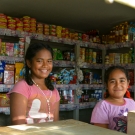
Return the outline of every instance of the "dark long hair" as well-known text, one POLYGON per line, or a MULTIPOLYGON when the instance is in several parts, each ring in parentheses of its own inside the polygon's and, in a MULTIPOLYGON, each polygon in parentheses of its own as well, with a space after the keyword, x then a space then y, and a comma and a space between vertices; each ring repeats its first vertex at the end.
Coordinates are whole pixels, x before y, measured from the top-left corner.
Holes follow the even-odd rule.
MULTIPOLYGON (((121 66, 112 66, 108 68, 105 72, 104 80, 106 85, 108 84, 108 80, 110 75, 114 70, 118 69, 122 71, 125 75, 128 82, 130 80, 129 77, 128 71, 123 67, 121 66)), ((106 88, 106 92, 104 96, 105 98, 109 97, 109 93, 107 89, 106 88)), ((128 90, 127 91, 124 96, 125 97, 126 97, 130 98, 130 94, 128 90)))
MULTIPOLYGON (((36 42, 31 44, 30 44, 26 52, 25 59, 25 81, 26 81, 28 85, 33 85, 33 82, 30 75, 30 69, 27 65, 26 60, 29 60, 31 62, 33 57, 37 54, 36 53, 43 49, 45 49, 49 51, 51 54, 53 58, 53 52, 52 48, 48 45, 43 43, 36 42)), ((45 85, 46 85, 48 89, 53 90, 54 90, 54 88, 49 77, 49 75, 46 79, 45 77, 45 85)))

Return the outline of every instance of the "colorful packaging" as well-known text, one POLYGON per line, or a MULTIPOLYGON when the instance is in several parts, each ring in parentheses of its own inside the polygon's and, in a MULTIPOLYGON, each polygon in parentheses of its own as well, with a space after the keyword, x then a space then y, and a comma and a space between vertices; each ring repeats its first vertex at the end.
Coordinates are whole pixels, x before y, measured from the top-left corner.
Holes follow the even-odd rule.
POLYGON ((4 75, 4 84, 14 84, 14 65, 10 64, 6 64, 5 66, 4 75))
POLYGON ((10 105, 10 101, 8 97, 7 98, 6 94, 1 94, 0 92, 0 107, 9 107, 10 105))
POLYGON ((21 75, 22 68, 23 70, 24 64, 22 63, 15 63, 15 70, 16 68, 15 73, 15 83, 16 83, 24 77, 22 73, 21 75))
POLYGON ((14 43, 14 56, 17 57, 19 56, 19 43, 14 43))

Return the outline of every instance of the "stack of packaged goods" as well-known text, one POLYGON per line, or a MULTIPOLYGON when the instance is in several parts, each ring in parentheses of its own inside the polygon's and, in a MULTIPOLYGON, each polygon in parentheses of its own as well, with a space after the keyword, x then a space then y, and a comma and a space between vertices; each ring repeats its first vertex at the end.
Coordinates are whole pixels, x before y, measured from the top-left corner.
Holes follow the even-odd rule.
POLYGON ((30 31, 28 32, 35 33, 36 33, 36 19, 34 18, 30 18, 30 31))
POLYGON ((62 36, 62 26, 56 26, 56 36, 59 38, 63 37, 62 36))
MULTIPOLYGON (((1 86, 0 88, 0 92, 7 92, 12 89, 13 85, 21 79, 23 78, 23 74, 21 74, 22 70, 24 66, 24 64, 22 63, 8 64, 3 61, 0 61, 0 84, 7 84, 5 85, 0 85, 1 86)), ((7 107, 11 106, 9 104, 9 100, 6 95, 7 94, 0 93, 0 107, 7 107)))
POLYGON ((85 33, 89 36, 89 41, 93 43, 100 43, 101 42, 99 36, 99 31, 97 30, 91 30, 85 33))
MULTIPOLYGON (((89 35, 85 34, 82 34, 82 39, 81 40, 89 42, 89 35)), ((79 36, 77 37, 79 38, 79 36)), ((80 34, 79 33, 79 35, 80 35, 80 34)), ((79 40, 80 39, 78 39, 78 40, 79 40)))
POLYGON ((29 16, 25 16, 22 18, 23 24, 23 30, 27 32, 31 31, 30 30, 30 17, 29 16))
POLYGON ((56 36, 56 25, 49 25, 49 35, 54 36, 56 36))
POLYGON ((19 57, 23 58, 24 56, 24 47, 25 39, 23 38, 19 38, 19 57))
POLYGON ((110 53, 105 56, 105 64, 123 64, 134 63, 134 48, 130 48, 129 52, 125 53, 110 53))
POLYGON ((16 30, 16 20, 9 16, 7 16, 7 28, 12 30, 16 30))
POLYGON ((83 61, 84 62, 96 64, 97 63, 102 63, 102 53, 100 52, 96 52, 91 49, 81 48, 80 49, 80 56, 83 61))
POLYGON ((13 57, 19 57, 23 58, 24 56, 24 45, 25 39, 23 38, 19 38, 19 43, 15 43, 5 42, 1 42, 1 46, 0 53, 1 56, 13 56, 11 57, 15 56, 13 57))
POLYGON ((16 30, 21 31, 23 31, 23 20, 22 22, 19 18, 15 18, 16 22, 16 30))
POLYGON ((89 41, 93 42, 100 43, 99 40, 100 42, 99 36, 99 32, 97 30, 93 30, 86 33, 80 32, 67 28, 60 26, 45 24, 41 23, 37 23, 36 19, 34 18, 28 17, 30 16, 25 16, 22 18, 21 19, 7 16, 3 14, 0 14, 0 28, 7 28, 13 30, 23 31, 33 33, 43 34, 49 36, 55 36, 59 38, 63 38, 68 39, 77 40, 89 42, 89 41))
POLYGON ((40 34, 43 34, 43 24, 41 23, 37 23, 37 27, 36 32, 40 34))
POLYGON ((112 28, 112 31, 111 29, 110 34, 106 35, 102 35, 102 43, 105 44, 109 44, 120 43, 128 41, 132 41, 135 40, 135 26, 133 22, 127 23, 129 22, 125 22, 121 23, 118 25, 112 28))
POLYGON ((60 98, 61 96, 60 100, 60 104, 73 104, 74 102, 74 90, 59 90, 60 98))
POLYGON ((80 58, 81 58, 84 63, 85 61, 85 48, 80 48, 80 58))
POLYGON ((0 14, 0 28, 7 28, 7 16, 3 14, 0 14))
POLYGON ((44 33, 42 34, 46 35, 49 35, 49 25, 48 24, 44 24, 44 33))

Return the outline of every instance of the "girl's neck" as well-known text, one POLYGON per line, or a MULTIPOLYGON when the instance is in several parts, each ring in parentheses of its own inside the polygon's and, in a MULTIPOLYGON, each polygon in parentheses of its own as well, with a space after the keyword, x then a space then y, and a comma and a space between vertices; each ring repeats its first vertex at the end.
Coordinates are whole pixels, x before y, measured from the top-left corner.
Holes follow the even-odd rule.
POLYGON ((123 97, 122 98, 118 98, 110 97, 110 96, 104 100, 107 100, 105 101, 112 103, 110 104, 119 105, 124 105, 125 101, 123 97))
POLYGON ((33 77, 32 79, 34 82, 33 81, 34 85, 36 82, 36 86, 37 84, 40 88, 40 89, 44 90, 48 90, 47 86, 45 84, 45 79, 38 79, 33 77))

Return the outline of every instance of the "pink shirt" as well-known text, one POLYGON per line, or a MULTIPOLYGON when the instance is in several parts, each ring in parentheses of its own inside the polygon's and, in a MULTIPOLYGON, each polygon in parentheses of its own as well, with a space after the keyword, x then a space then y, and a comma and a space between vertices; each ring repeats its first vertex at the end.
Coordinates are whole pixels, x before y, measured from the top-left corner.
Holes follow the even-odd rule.
POLYGON ((110 126, 107 128, 114 130, 121 132, 122 132, 126 133, 127 129, 127 117, 128 111, 130 111, 135 110, 135 104, 134 100, 126 98, 124 98, 125 102, 125 104, 120 106, 116 105, 114 105, 104 100, 101 101, 97 103, 92 113, 91 122, 92 123, 108 124, 110 126))
MULTIPOLYGON (((48 100, 51 94, 51 90, 43 90, 44 94, 42 92, 36 85, 31 85, 33 86, 28 85, 25 80, 22 80, 17 83, 16 83, 14 87, 8 94, 9 98, 10 97, 9 95, 14 92, 17 93, 18 93, 24 96, 28 99, 27 109, 26 118, 26 122, 27 124, 38 123, 45 122, 49 122, 54 120, 54 113, 56 108, 55 103, 59 101, 60 99, 60 97, 58 92, 55 88, 52 92, 52 95, 50 99, 50 120, 47 120, 49 110, 48 109, 47 100, 46 102, 45 94, 48 100)), ((20 102, 20 106, 21 108, 21 104, 20 102)))

